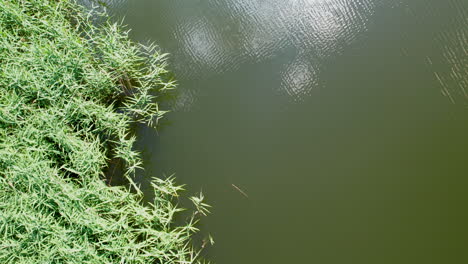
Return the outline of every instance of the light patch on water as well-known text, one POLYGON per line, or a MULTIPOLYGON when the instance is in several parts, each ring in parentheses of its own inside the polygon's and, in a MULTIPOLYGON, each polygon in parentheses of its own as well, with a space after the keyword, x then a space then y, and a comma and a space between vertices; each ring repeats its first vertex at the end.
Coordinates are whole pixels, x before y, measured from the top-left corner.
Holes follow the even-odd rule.
POLYGON ((302 50, 313 50, 324 57, 335 55, 341 51, 339 43, 351 44, 359 34, 366 31, 369 18, 373 13, 375 2, 368 0, 355 1, 331 0, 298 0, 278 1, 273 2, 257 1, 239 1, 230 3, 231 17, 241 22, 243 52, 245 56, 253 58, 259 62, 275 55, 280 50, 292 45, 302 50))
POLYGON ((199 72, 193 69, 198 69, 206 72, 208 67, 210 71, 218 71, 222 69, 225 62, 224 58, 227 52, 227 51, 223 49, 222 38, 214 25, 210 24, 206 19, 202 18, 195 21, 191 20, 179 25, 179 28, 176 32, 176 38, 178 38, 182 45, 182 49, 186 54, 186 56, 192 60, 188 62, 190 66, 185 65, 183 66, 195 75, 199 72))
POLYGON ((220 25, 214 14, 207 13, 203 16, 188 17, 177 27, 175 35, 181 44, 181 56, 176 55, 175 59, 186 59, 179 72, 184 78, 196 79, 207 74, 220 73, 237 69, 244 63, 251 62, 260 62, 273 59, 280 54, 282 50, 293 48, 300 54, 312 54, 321 59, 307 62, 307 66, 292 66, 290 65, 306 65, 295 61, 285 63, 285 67, 292 70, 286 70, 282 79, 283 87, 287 94, 295 98, 299 96, 309 96, 307 91, 318 85, 316 78, 310 78, 305 76, 314 76, 319 72, 324 59, 340 55, 346 46, 359 39, 359 35, 367 30, 370 16, 374 15, 375 1, 365 0, 276 0, 269 1, 249 0, 247 1, 229 1, 225 3, 213 1, 209 4, 225 12, 227 23, 220 25), (292 75, 296 75, 298 79, 294 81, 290 80, 292 75), (227 28, 235 28, 236 30, 226 30, 226 25, 230 24, 227 28), (312 72, 306 73, 309 68, 312 72))
POLYGON ((174 103, 172 106, 172 110, 177 111, 187 111, 191 110, 193 105, 195 104, 198 97, 197 95, 197 91, 195 90, 181 89, 180 90, 174 103))
POLYGON ((290 96, 294 101, 299 102, 311 94, 312 89, 318 85, 318 73, 308 61, 300 58, 294 61, 289 65, 287 65, 283 73, 281 74, 282 78, 282 90, 284 90, 288 96, 290 96))
MULTIPOLYGON (((441 35, 441 42, 449 44, 443 46, 442 56, 444 61, 443 65, 447 65, 444 70, 435 70, 434 74, 441 86, 442 93, 454 104, 460 97, 465 103, 468 98, 467 88, 468 90, 468 40, 466 31, 456 31, 458 32, 449 33, 441 35)), ((432 62, 429 56, 428 61, 432 62)))
POLYGON ((468 104, 468 27, 468 22, 466 10, 466 2, 460 1, 454 1, 450 3, 452 8, 459 11, 453 15, 451 21, 456 27, 449 23, 445 28, 447 29, 436 35, 434 42, 439 47, 438 54, 428 54, 426 58, 426 62, 433 72, 435 78, 439 83, 442 94, 448 98, 451 103, 463 103, 468 104))
POLYGON ((348 45, 352 43, 357 39, 359 35, 367 30, 369 19, 374 13, 375 5, 375 1, 363 0, 359 1, 339 0, 325 0, 323 1, 296 1, 295 13, 290 16, 292 26, 289 31, 294 39, 296 45, 305 50, 313 50, 322 57, 334 56, 339 54, 344 50, 344 45, 348 45))

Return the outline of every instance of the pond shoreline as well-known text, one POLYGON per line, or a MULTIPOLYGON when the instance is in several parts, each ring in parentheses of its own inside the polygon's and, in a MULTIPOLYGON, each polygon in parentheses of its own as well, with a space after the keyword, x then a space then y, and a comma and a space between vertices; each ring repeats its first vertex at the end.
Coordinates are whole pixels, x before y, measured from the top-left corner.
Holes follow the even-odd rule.
POLYGON ((207 206, 201 197, 192 199, 197 209, 191 213, 185 226, 173 225, 175 214, 182 210, 174 204, 182 188, 174 184, 174 179, 152 179, 155 200, 148 206, 141 205, 143 194, 133 180, 136 170, 141 169, 141 160, 133 145, 136 139, 130 132, 131 124, 141 123, 154 127, 165 112, 158 109, 158 95, 174 88, 174 82, 167 79, 165 56, 154 46, 143 46, 131 41, 122 26, 107 22, 93 25, 94 16, 109 22, 107 14, 89 13, 72 1, 14 0, 0 0, 0 205, 0 230, 3 236, 0 246, 0 263, 195 263, 199 250, 190 245, 192 236, 197 230, 195 224, 200 216, 206 213, 207 206), (104 181, 104 172, 110 160, 120 160, 124 166, 124 173, 130 187, 111 186, 104 181))

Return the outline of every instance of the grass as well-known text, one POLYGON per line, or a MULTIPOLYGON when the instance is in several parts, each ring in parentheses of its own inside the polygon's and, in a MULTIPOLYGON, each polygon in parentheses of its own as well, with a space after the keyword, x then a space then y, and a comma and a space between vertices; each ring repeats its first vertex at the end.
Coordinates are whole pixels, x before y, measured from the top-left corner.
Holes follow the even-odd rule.
POLYGON ((174 185, 174 179, 152 179, 156 199, 148 206, 141 205, 142 193, 133 180, 135 171, 141 167, 141 161, 133 146, 136 139, 129 131, 134 122, 155 126, 164 113, 157 106, 158 95, 174 88, 174 82, 166 80, 165 57, 153 46, 143 46, 132 42, 121 26, 107 22, 95 23, 96 16, 108 22, 106 14, 88 13, 70 0, 0 0, 0 263, 193 263, 197 262, 199 251, 193 248, 191 240, 198 217, 205 214, 207 207, 201 196, 192 198, 196 208, 183 226, 174 226, 174 218, 181 209, 174 204, 182 187, 174 185), (133 187, 109 186, 105 181, 103 173, 110 159, 120 159, 125 165, 125 176, 133 187))

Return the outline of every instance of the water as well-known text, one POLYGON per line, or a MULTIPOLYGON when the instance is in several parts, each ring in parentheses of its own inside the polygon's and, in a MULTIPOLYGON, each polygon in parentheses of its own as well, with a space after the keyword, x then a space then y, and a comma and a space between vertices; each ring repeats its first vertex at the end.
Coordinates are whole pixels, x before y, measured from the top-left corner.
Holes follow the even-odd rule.
POLYGON ((156 41, 164 51, 171 53, 171 67, 178 79, 180 94, 167 118, 170 123, 157 134, 147 129, 139 131, 147 176, 176 173, 178 182, 188 184, 190 194, 203 190, 213 208, 213 214, 204 220, 202 228, 215 237, 216 244, 206 252, 210 259, 222 264, 339 263, 441 263, 468 263, 468 194, 466 190, 468 170, 468 97, 468 2, 463 0, 197 0, 109 0, 109 9, 132 28, 132 37, 140 42, 156 41), (247 194, 247 199, 232 183, 247 194))

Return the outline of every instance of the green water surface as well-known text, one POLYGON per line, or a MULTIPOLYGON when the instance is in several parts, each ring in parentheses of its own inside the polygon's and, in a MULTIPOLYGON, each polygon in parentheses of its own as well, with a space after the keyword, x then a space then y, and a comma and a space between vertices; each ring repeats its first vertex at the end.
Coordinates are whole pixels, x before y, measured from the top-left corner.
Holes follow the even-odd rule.
POLYGON ((169 123, 157 133, 141 128, 139 147, 143 152, 147 175, 176 174, 178 182, 187 184, 189 194, 203 190, 213 208, 212 213, 202 224, 203 232, 213 234, 216 244, 205 252, 209 258, 218 264, 278 264, 301 263, 334 264, 403 264, 430 263, 451 264, 468 263, 468 99, 465 92, 468 88, 468 1, 462 0, 129 0, 109 1, 109 10, 132 28, 131 37, 140 42, 156 41, 164 51, 171 53, 170 62, 179 84, 179 95, 166 118, 169 123), (247 194, 247 199, 233 184, 247 194))

